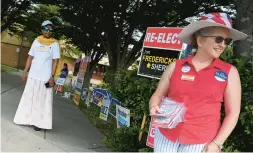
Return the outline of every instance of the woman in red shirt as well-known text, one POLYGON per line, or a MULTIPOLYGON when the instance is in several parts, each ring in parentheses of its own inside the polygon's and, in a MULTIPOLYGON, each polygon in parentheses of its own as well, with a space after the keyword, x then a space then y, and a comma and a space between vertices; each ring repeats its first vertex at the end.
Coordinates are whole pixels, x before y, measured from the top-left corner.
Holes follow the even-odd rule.
POLYGON ((184 59, 177 60, 169 65, 163 74, 156 90, 152 96, 149 103, 150 109, 150 115, 154 118, 156 113, 160 111, 159 107, 162 97, 166 96, 178 102, 184 103, 187 108, 185 115, 185 121, 178 124, 174 129, 156 128, 154 147, 154 152, 220 152, 223 144, 235 127, 239 117, 241 101, 241 87, 240 78, 237 69, 231 64, 221 61, 219 57, 232 40, 246 39, 247 35, 232 28, 232 21, 228 15, 224 13, 210 13, 202 16, 200 21, 194 22, 185 27, 179 35, 179 40, 187 44, 193 45, 196 49, 196 53, 184 59), (222 124, 220 122, 220 116, 221 102, 224 102, 226 116, 222 124))

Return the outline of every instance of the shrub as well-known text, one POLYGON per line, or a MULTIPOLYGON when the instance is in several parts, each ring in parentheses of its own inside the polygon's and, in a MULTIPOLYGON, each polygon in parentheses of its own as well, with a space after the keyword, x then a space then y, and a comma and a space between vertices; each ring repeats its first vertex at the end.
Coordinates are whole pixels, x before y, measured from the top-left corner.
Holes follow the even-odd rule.
MULTIPOLYGON (((224 151, 230 152, 231 151, 237 151, 248 152, 252 151, 253 147, 253 62, 252 58, 248 57, 240 57, 233 55, 232 48, 228 48, 224 54, 222 55, 222 59, 234 65, 238 69, 240 76, 242 87, 242 94, 241 111, 238 122, 235 128, 224 145, 225 147, 224 151)), ((224 110, 223 112, 223 117, 224 115, 224 110)))
MULTIPOLYGON (((146 140, 150 121, 150 117, 148 117, 146 123, 145 128, 142 130, 143 134, 142 139, 139 143, 138 137, 140 130, 142 121, 144 114, 149 114, 149 100, 151 96, 155 90, 158 82, 158 80, 154 79, 137 76, 137 70, 130 71, 118 71, 114 76, 114 83, 109 82, 109 81, 102 85, 102 88, 106 88, 113 96, 121 102, 123 106, 129 109, 131 114, 130 117, 131 123, 130 127, 126 128, 126 127, 118 129, 114 125, 104 139, 105 144, 114 151, 122 151, 126 152, 135 151, 135 152, 139 150, 142 151, 152 151, 152 148, 147 148, 146 144, 146 140)), ((112 78, 112 74, 108 74, 104 77, 112 78)))
POLYGON ((140 146, 143 146, 143 148, 145 144, 140 144, 138 141, 138 135, 140 127, 138 126, 133 126, 129 128, 127 127, 122 127, 118 129, 115 129, 115 126, 112 126, 109 131, 108 136, 107 134, 104 138, 104 141, 105 145, 110 147, 111 149, 111 151, 124 152, 136 152, 140 146))

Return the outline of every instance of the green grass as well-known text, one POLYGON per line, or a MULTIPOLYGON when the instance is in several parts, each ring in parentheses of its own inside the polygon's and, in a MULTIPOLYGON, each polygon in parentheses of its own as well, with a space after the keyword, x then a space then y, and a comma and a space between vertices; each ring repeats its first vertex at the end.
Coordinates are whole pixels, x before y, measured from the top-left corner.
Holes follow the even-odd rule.
POLYGON ((98 128, 98 129, 103 135, 107 135, 109 131, 108 132, 109 128, 109 123, 111 122, 111 118, 112 117, 108 116, 108 120, 107 122, 99 118, 100 111, 100 107, 99 107, 96 105, 92 103, 90 103, 90 106, 91 107, 87 108, 86 104, 83 103, 85 102, 81 100, 80 103, 84 105, 83 107, 84 108, 80 108, 80 109, 87 118, 88 116, 88 118, 93 125, 98 128))
POLYGON ((66 92, 68 91, 68 86, 67 85, 63 85, 63 91, 66 92))
POLYGON ((96 128, 104 135, 108 135, 110 127, 111 126, 115 124, 116 120, 114 117, 109 114, 108 113, 108 117, 107 121, 105 121, 99 118, 100 110, 101 108, 93 103, 90 103, 90 107, 87 107, 87 106, 83 100, 80 100, 79 108, 83 113, 96 128))
POLYGON ((8 72, 13 71, 17 71, 17 69, 7 66, 1 64, 1 72, 8 72))

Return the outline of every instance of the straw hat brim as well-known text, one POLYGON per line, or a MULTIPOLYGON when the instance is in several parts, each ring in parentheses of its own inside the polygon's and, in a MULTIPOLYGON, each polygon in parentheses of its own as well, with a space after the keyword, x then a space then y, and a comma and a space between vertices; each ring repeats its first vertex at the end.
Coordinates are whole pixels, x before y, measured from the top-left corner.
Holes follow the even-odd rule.
POLYGON ((191 44, 192 40, 192 35, 197 31, 200 29, 208 27, 214 27, 212 26, 219 27, 223 27, 228 29, 230 33, 230 39, 231 37, 234 41, 244 39, 248 37, 248 35, 244 33, 232 28, 228 28, 228 27, 222 24, 212 22, 208 21, 198 21, 190 24, 184 28, 183 29, 177 38, 181 41, 187 44, 191 44))

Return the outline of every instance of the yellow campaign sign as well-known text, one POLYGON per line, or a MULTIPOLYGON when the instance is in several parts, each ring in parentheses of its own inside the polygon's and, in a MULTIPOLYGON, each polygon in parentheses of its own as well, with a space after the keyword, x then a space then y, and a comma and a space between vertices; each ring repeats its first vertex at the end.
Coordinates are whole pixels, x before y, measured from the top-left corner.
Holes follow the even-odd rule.
POLYGON ((168 65, 177 60, 180 52, 178 51, 167 50, 163 49, 149 48, 143 48, 143 51, 141 56, 141 60, 139 65, 138 72, 137 74, 143 76, 153 78, 160 79, 160 78, 168 65))
POLYGON ((77 106, 78 104, 79 106, 79 102, 81 95, 81 93, 77 91, 76 90, 74 96, 73 100, 77 106))
POLYGON ((164 64, 168 65, 176 60, 176 58, 171 58, 165 57, 155 56, 143 55, 143 61, 148 62, 155 63, 164 64))
POLYGON ((107 118, 106 114, 103 114, 101 112, 99 117, 102 118, 107 118))
POLYGON ((100 108, 102 104, 102 102, 104 97, 95 97, 95 98, 98 102, 97 106, 98 105, 100 108))

